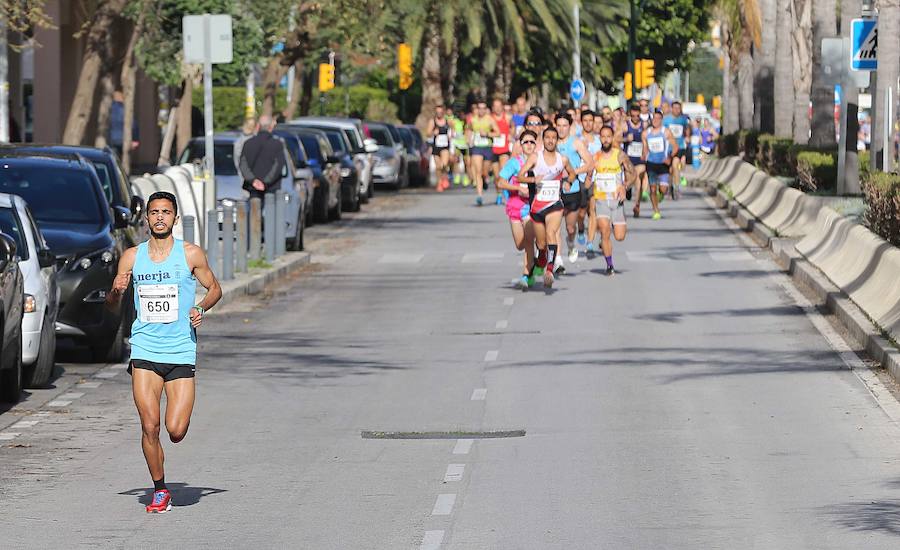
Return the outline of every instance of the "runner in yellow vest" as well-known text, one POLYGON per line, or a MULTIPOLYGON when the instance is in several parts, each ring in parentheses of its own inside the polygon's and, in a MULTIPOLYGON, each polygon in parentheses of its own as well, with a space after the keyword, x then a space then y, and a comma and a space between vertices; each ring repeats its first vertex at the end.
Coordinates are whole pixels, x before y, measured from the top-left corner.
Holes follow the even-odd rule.
POLYGON ((610 236, 614 234, 616 241, 624 241, 627 229, 624 205, 627 184, 631 182, 635 176, 633 167, 625 151, 614 146, 615 132, 611 127, 605 126, 600 130, 601 149, 595 154, 593 174, 593 194, 597 228, 601 235, 601 247, 607 263, 606 276, 615 274, 612 255, 612 244, 610 236))

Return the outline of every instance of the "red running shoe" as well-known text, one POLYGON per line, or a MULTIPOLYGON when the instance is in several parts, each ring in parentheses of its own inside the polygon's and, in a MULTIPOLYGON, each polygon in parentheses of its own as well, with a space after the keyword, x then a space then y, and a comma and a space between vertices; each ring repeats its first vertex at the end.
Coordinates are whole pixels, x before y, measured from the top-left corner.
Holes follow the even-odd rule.
POLYGON ((172 506, 171 503, 171 496, 169 490, 154 491, 152 503, 146 506, 147 513, 164 513, 170 511, 172 506))

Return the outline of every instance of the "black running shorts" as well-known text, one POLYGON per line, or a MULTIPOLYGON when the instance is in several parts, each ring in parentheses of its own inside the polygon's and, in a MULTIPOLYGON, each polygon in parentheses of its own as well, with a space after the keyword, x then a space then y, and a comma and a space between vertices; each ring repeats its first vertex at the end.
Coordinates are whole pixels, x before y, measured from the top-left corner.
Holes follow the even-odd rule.
POLYGON ((129 364, 127 373, 132 374, 132 368, 153 371, 167 382, 173 380, 184 378, 193 378, 195 375, 195 365, 159 363, 140 359, 132 359, 129 364))

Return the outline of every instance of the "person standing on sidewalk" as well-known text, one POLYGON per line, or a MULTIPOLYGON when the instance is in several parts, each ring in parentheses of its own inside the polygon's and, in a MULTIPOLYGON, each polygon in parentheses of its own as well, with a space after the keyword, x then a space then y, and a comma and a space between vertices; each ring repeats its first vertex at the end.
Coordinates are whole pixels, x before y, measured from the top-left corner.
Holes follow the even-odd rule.
POLYGON ((244 182, 243 187, 249 194, 250 198, 258 197, 262 199, 266 193, 274 193, 280 182, 285 165, 283 146, 282 141, 271 133, 275 125, 274 119, 268 115, 262 115, 259 119, 255 135, 247 140, 243 145, 239 163, 240 172, 244 182))
POLYGON ((107 300, 110 306, 118 306, 132 280, 134 287, 134 304, 137 315, 132 327, 130 343, 132 348, 128 371, 132 375, 133 396, 141 421, 142 435, 141 444, 154 486, 153 500, 146 507, 147 513, 163 513, 171 510, 171 495, 165 484, 163 450, 159 440, 161 393, 166 392, 165 427, 173 444, 182 441, 187 432, 195 399, 196 331, 201 325, 205 311, 213 307, 222 296, 221 288, 209 265, 204 251, 198 246, 173 238, 172 231, 178 221, 176 197, 169 192, 155 192, 149 198, 145 208, 151 239, 125 251, 119 262, 117 274, 107 300), (195 305, 195 290, 197 281, 207 289, 206 296, 195 305))
MULTIPOLYGON (((124 96, 122 91, 116 90, 113 94, 113 100, 110 108, 108 134, 108 143, 116 152, 121 159, 122 156, 124 143, 124 96)), ((132 127, 131 150, 135 150, 139 145, 139 129, 136 116, 132 121, 132 127)))

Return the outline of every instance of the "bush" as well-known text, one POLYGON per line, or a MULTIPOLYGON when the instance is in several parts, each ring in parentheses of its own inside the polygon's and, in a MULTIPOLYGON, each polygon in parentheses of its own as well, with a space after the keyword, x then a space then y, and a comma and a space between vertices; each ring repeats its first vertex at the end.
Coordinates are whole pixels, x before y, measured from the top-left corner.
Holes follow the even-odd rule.
POLYGON ((863 190, 865 194, 867 206, 864 218, 867 226, 874 232, 895 246, 900 246, 900 176, 893 174, 888 174, 880 172, 866 173, 866 177, 862 182, 863 190))
POLYGON ((749 162, 753 162, 756 156, 758 145, 759 132, 754 130, 740 130, 738 133, 738 151, 742 153, 743 160, 749 162))
POLYGON ((399 123, 398 110, 396 104, 386 99, 372 99, 368 104, 365 114, 365 118, 372 120, 394 123, 399 123))
POLYGON ((862 182, 869 176, 870 172, 870 152, 867 150, 858 152, 859 177, 861 182, 862 182))
POLYGON ((738 137, 737 133, 726 134, 720 135, 718 142, 718 151, 720 157, 735 156, 738 154, 738 137))
MULTIPOLYGON (((364 85, 355 85, 347 87, 337 87, 326 93, 325 114, 329 116, 348 116, 356 118, 368 118, 368 111, 370 103, 374 102, 379 105, 389 101, 389 94, 387 90, 375 88, 364 85)), ((311 115, 320 113, 319 100, 320 93, 316 90, 313 94, 311 106, 311 115)), ((396 118, 396 106, 394 106, 394 118, 396 118)))
POLYGON ((832 153, 824 153, 816 151, 801 151, 796 154, 796 168, 798 181, 801 189, 810 191, 825 190, 834 190, 836 186, 836 174, 837 168, 836 155, 832 153))
POLYGON ((762 170, 769 171, 769 155, 771 144, 776 138, 770 134, 761 134, 758 138, 758 145, 755 158, 755 163, 756 167, 762 170))

